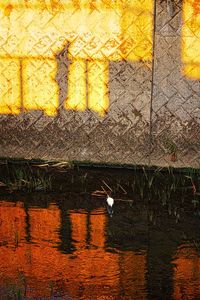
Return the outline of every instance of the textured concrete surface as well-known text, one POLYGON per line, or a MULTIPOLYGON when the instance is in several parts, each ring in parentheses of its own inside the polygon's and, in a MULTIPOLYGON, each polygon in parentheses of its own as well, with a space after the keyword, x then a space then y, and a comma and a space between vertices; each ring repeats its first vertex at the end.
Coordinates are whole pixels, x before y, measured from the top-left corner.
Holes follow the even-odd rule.
POLYGON ((187 167, 200 167, 200 80, 191 80, 182 75, 181 44, 182 12, 182 1, 178 0, 170 1, 156 1, 156 3, 154 62, 129 62, 124 60, 120 62, 111 62, 109 68, 109 92, 110 106, 107 114, 103 117, 92 111, 88 110, 81 112, 64 109, 63 104, 67 94, 67 75, 69 63, 66 58, 66 51, 61 52, 57 59, 58 69, 56 78, 60 89, 60 106, 57 117, 45 116, 42 111, 35 111, 23 112, 18 115, 0 115, 0 157, 40 158, 45 159, 89 161, 107 163, 138 164, 164 166, 187 167))
POLYGON ((166 166, 171 165, 179 167, 189 166, 200 167, 200 81, 187 78, 183 74, 182 50, 181 46, 182 42, 182 2, 181 0, 172 1, 171 12, 166 1, 157 2, 156 34, 155 35, 155 55, 154 84, 152 110, 152 142, 151 163, 157 165, 166 166))

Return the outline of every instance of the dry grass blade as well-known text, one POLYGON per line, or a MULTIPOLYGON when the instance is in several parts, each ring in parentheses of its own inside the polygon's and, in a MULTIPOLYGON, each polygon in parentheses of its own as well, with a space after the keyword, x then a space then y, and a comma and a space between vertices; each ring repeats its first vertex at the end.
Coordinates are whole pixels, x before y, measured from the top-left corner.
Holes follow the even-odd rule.
POLYGON ((119 183, 118 185, 124 193, 125 194, 127 194, 127 192, 119 183))
POLYGON ((67 162, 58 162, 60 163, 56 163, 51 166, 54 167, 62 167, 60 168, 64 167, 69 166, 69 163, 67 162))
POLYGON ((131 203, 135 200, 131 199, 113 199, 116 201, 127 202, 131 203))
MULTIPOLYGON (((101 198, 104 198, 108 195, 108 192, 106 191, 101 191, 97 190, 95 191, 90 195, 101 198)), ((132 199, 121 199, 117 198, 113 200, 115 201, 119 201, 124 202, 133 203, 134 200, 132 199)))
POLYGON ((104 194, 102 195, 107 194, 107 192, 103 190, 104 191, 101 190, 97 190, 92 193, 94 194, 104 194))
POLYGON ((112 192, 112 188, 103 180, 102 179, 102 183, 112 192))
POLYGON ((107 194, 107 191, 95 190, 97 191, 92 192, 92 194, 90 195, 97 197, 103 197, 107 196, 108 192, 107 194))
POLYGON ((104 198, 105 198, 106 195, 104 194, 96 194, 92 193, 91 195, 95 197, 104 198))
POLYGON ((31 166, 33 167, 49 167, 49 164, 47 163, 43 164, 39 164, 31 166))
POLYGON ((185 176, 185 177, 190 179, 191 181, 192 186, 193 194, 196 194, 197 190, 195 185, 191 176, 185 176))
POLYGON ((102 185, 101 187, 104 193, 105 192, 107 196, 108 194, 110 193, 106 191, 102 185))

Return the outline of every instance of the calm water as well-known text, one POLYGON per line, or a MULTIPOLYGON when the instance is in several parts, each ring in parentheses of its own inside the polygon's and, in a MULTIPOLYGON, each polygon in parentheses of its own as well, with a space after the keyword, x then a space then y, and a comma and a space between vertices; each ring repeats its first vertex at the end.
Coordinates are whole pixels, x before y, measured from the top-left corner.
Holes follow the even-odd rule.
POLYGON ((1 197, 0 204, 0 293, 1 299, 117 299, 200 299, 200 220, 191 209, 169 205, 150 204, 144 201, 136 201, 132 203, 121 201, 115 201, 112 218, 108 213, 104 197, 100 199, 75 195, 50 195, 42 196, 37 194, 28 196, 9 196, 1 197))

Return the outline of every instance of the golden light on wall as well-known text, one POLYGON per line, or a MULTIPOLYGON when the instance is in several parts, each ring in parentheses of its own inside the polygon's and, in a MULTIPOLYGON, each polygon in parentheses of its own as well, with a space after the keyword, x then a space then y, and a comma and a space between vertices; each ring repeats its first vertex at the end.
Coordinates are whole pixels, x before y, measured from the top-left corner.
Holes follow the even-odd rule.
POLYGON ((192 79, 200 79, 200 0, 184 0, 183 9, 183 16, 182 39, 182 59, 184 64, 183 73, 188 77, 192 79))
POLYGON ((70 109, 83 111, 88 108, 103 116, 109 109, 109 62, 125 60, 134 61, 151 61, 152 55, 153 0, 114 0, 89 0, 32 0, 28 1, 22 0, 0 0, 0 114, 19 114, 22 109, 26 111, 38 109, 43 110, 45 114, 52 116, 56 115, 59 107, 59 86, 56 80, 56 75, 58 71, 56 57, 68 44, 68 58, 70 62, 68 70, 68 95, 64 105, 66 109, 70 109))

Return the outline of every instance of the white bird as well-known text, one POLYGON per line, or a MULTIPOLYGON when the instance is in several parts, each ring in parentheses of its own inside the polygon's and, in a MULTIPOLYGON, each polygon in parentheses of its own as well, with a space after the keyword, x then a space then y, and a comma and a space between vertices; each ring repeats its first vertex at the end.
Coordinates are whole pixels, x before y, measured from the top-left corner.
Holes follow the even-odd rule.
POLYGON ((112 209, 112 207, 114 203, 114 199, 109 196, 107 198, 107 203, 112 209))

